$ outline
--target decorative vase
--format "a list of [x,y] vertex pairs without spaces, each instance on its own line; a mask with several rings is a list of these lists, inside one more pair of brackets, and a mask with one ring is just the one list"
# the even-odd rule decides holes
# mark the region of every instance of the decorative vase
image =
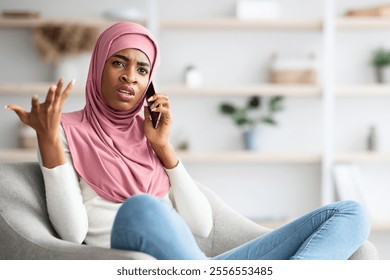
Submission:
[[375,69],[376,79],[378,83],[390,83],[390,66],[383,66],[381,67],[376,67]]
[[259,139],[260,129],[258,128],[252,128],[243,132],[244,148],[246,150],[251,151],[258,150],[259,148]]

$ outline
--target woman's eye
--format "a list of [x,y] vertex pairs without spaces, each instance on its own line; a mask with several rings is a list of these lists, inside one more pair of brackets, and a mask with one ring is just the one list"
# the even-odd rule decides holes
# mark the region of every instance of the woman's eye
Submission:
[[139,68],[138,70],[140,74],[145,75],[149,74],[148,73],[148,70],[144,68]]
[[125,67],[124,63],[120,61],[113,61],[113,65],[121,67]]

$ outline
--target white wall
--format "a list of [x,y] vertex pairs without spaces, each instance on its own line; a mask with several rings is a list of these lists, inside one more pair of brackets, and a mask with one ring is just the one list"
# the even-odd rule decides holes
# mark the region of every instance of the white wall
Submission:
[[[193,63],[203,72],[205,85],[239,85],[267,82],[267,67],[271,53],[277,51],[284,54],[303,55],[315,53],[321,61],[322,53],[322,35],[315,31],[263,31],[203,31],[164,30],[158,35],[162,53],[162,63],[157,78],[161,84],[181,82],[184,68]],[[294,165],[272,164],[268,165],[212,164],[188,164],[188,168],[195,178],[209,185],[237,210],[250,217],[259,218],[290,217],[304,213],[320,204],[320,165]],[[191,140],[191,148],[198,151],[233,150],[241,149],[239,132],[229,120],[218,113],[217,108],[221,100],[245,101],[240,98],[172,97],[174,116],[173,142],[177,135],[185,133]],[[278,118],[280,125],[276,128],[263,128],[263,138],[261,145],[263,151],[321,152],[321,102],[320,98],[286,98],[285,109]],[[363,149],[368,125],[373,122],[379,126],[381,150],[390,151],[390,139],[388,99],[343,98],[336,101],[336,113],[335,151],[354,151]],[[31,42],[32,31],[23,29],[0,29],[0,83],[13,82],[52,81],[53,67],[42,62]],[[373,73],[369,63],[372,50],[380,46],[390,47],[389,32],[370,31],[365,33],[343,32],[337,34],[335,75],[337,84],[369,83],[373,81]],[[124,0],[98,1],[54,1],[2,0],[0,4],[0,10],[21,8],[36,10],[46,17],[93,17],[102,15],[104,11],[116,8],[136,7],[143,9],[147,1]],[[159,11],[161,18],[204,18],[234,16],[234,0],[200,0],[194,1],[160,0]],[[323,1],[301,0],[280,0],[283,16],[291,18],[321,19],[323,11]],[[0,110],[1,148],[17,147],[17,117],[5,110]],[[382,166],[375,170],[365,169],[367,184],[375,193],[386,194],[375,198],[384,204],[385,197],[389,197],[387,166]],[[369,6],[388,2],[384,1],[361,0],[349,1],[337,1],[336,13],[341,16],[348,8]],[[28,107],[29,99],[25,97],[1,97],[0,107],[13,102]],[[65,112],[82,108],[84,102],[83,97],[73,97],[67,102]]]

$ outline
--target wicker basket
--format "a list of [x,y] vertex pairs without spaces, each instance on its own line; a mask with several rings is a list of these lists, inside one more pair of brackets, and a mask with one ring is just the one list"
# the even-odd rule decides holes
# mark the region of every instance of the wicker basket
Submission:
[[379,17],[384,16],[382,17],[390,16],[390,4],[386,5],[385,5],[378,7],[371,8],[359,9],[351,10],[346,13],[347,16],[368,17],[373,17],[377,16]]
[[310,69],[308,70],[271,70],[270,77],[271,83],[286,84],[313,84],[317,82],[317,76],[316,71]]

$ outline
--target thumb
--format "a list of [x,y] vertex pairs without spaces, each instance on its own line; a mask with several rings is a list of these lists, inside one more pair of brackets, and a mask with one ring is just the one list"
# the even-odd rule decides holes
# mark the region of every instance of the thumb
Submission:
[[6,106],[6,109],[10,110],[15,112],[23,123],[27,123],[28,119],[28,112],[24,110],[21,106],[17,105],[10,105]]

